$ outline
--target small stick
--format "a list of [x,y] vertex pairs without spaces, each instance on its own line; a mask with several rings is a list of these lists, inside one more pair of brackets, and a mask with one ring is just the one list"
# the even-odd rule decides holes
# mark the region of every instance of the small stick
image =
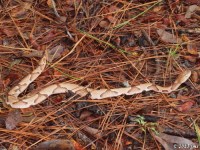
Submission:
[[[145,30],[142,29],[142,33],[151,46],[155,47],[155,43],[152,41],[151,37],[147,34]],[[160,63],[158,59],[157,58],[156,56],[155,60],[156,64],[156,68],[155,77],[160,71]],[[153,51],[155,55],[158,56],[158,52],[155,50]]]

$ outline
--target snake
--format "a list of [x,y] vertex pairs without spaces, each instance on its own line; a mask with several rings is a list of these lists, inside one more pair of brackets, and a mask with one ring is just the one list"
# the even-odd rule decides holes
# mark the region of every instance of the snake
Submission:
[[169,93],[177,90],[180,86],[182,84],[188,80],[191,75],[191,71],[187,69],[183,70],[178,76],[174,82],[169,86],[160,86],[153,83],[145,83],[134,86],[117,88],[109,89],[96,89],[90,88],[87,86],[80,86],[80,85],[67,82],[63,82],[50,85],[47,86],[37,91],[39,92],[31,93],[31,92],[23,96],[19,96],[32,82],[38,78],[45,68],[47,64],[48,60],[46,55],[45,54],[39,62],[38,66],[30,73],[22,79],[19,83],[9,90],[8,94],[7,95],[6,104],[10,105],[13,108],[27,108],[31,106],[36,105],[42,102],[48,98],[50,96],[54,94],[66,93],[71,91],[72,92],[79,95],[80,96],[84,96],[88,95],[92,99],[102,99],[120,96],[121,95],[132,95],[141,93],[144,91],[153,91],[161,93]]

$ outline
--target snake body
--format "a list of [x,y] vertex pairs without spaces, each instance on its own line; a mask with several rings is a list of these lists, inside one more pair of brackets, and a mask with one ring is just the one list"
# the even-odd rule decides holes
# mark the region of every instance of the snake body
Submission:
[[20,94],[40,75],[45,68],[47,61],[47,57],[45,56],[40,60],[39,64],[36,69],[35,69],[29,74],[25,77],[15,86],[8,92],[8,98],[6,102],[9,105],[14,108],[27,108],[33,105],[40,103],[46,99],[51,95],[55,94],[64,93],[70,91],[81,96],[85,96],[89,94],[91,99],[102,99],[106,98],[119,96],[123,94],[126,95],[132,95],[140,93],[144,91],[152,91],[164,93],[169,93],[178,89],[180,85],[188,80],[191,74],[191,70],[186,70],[184,71],[180,74],[172,85],[167,87],[164,87],[150,83],[140,84],[136,86],[130,87],[119,88],[109,89],[98,89],[98,90],[66,82],[59,83],[55,84],[53,84],[42,89],[38,92],[36,93],[32,93],[28,94],[23,97],[19,97]]

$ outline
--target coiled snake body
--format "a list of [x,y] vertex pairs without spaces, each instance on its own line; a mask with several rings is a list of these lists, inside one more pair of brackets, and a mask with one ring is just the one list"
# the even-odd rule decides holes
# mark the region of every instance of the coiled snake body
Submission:
[[143,92],[144,91],[152,91],[164,93],[169,93],[176,90],[183,83],[189,78],[191,74],[191,70],[186,70],[184,71],[180,74],[172,85],[167,87],[162,87],[158,85],[151,83],[140,84],[136,86],[130,87],[119,88],[109,89],[100,89],[98,90],[89,88],[66,82],[59,83],[48,86],[42,89],[38,92],[37,93],[27,94],[27,95],[23,97],[19,97],[19,96],[29,85],[31,83],[40,75],[45,68],[47,60],[46,56],[45,56],[40,60],[39,64],[36,69],[32,71],[33,72],[29,74],[25,77],[15,86],[8,92],[8,98],[6,102],[8,104],[12,107],[15,108],[26,108],[32,106],[30,105],[35,105],[43,101],[51,95],[55,94],[64,93],[70,91],[81,96],[85,96],[89,94],[91,99],[101,99],[111,97],[115,97],[123,94],[127,95],[131,95]]

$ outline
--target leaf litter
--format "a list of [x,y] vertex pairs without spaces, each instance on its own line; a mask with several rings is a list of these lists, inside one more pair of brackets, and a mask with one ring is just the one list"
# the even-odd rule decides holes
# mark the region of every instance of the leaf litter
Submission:
[[[114,1],[46,0],[41,1],[25,0],[0,1],[0,69],[1,73],[0,90],[1,107],[0,146],[7,149],[31,149],[38,148],[49,149],[53,147],[57,149],[61,148],[82,149],[158,149],[173,149],[174,146],[187,145],[198,147],[199,138],[200,110],[199,106],[200,76],[200,47],[199,28],[200,24],[199,7],[199,2],[195,0],[179,1],[148,1],[144,0],[126,1]],[[166,86],[171,85],[177,75],[184,69],[189,69],[193,72],[191,78],[181,86],[178,90],[168,94],[161,93],[145,92],[131,96],[123,96],[99,100],[92,100],[89,96],[81,97],[69,93],[52,96],[42,103],[27,110],[14,110],[4,105],[3,100],[6,101],[6,93],[23,77],[36,67],[44,52],[48,52],[50,61],[46,70],[24,93],[29,93],[30,89],[42,88],[47,85],[64,81],[94,88],[115,88],[133,86],[143,83],[153,82],[153,83]]]

